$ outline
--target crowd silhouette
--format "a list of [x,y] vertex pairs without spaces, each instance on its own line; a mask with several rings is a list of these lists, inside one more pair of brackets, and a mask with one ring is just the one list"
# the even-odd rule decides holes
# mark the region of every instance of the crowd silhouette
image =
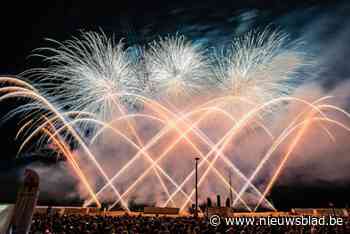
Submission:
[[313,226],[309,225],[305,226],[261,226],[255,225],[229,226],[221,225],[217,227],[211,226],[208,220],[204,218],[200,218],[196,219],[192,217],[177,217],[155,216],[151,217],[147,216],[130,216],[126,215],[120,216],[87,215],[73,214],[67,215],[51,214],[35,214],[33,220],[30,233],[35,234],[43,233],[48,234],[97,234],[137,234],[141,233],[150,234],[178,234],[182,233],[189,234],[197,234],[202,233],[206,234],[217,233],[254,233],[258,234],[269,233],[339,233],[350,233],[350,223],[348,219],[344,219],[343,225],[333,226]]

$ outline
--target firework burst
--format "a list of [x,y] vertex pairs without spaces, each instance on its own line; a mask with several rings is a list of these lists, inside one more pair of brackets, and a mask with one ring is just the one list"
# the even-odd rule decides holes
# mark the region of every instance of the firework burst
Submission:
[[149,76],[150,85],[157,96],[164,96],[168,98],[180,98],[184,96],[187,97],[196,94],[200,94],[210,86],[211,73],[209,60],[204,51],[199,45],[196,45],[189,41],[183,36],[169,36],[171,37],[161,38],[159,41],[150,43],[145,55],[145,59],[146,71]]
[[287,34],[277,31],[272,31],[268,28],[262,31],[251,31],[234,39],[230,48],[222,50],[216,54],[217,61],[217,65],[214,69],[220,87],[226,95],[230,95],[238,97],[242,97],[258,104],[283,96],[290,94],[295,88],[296,73],[302,68],[307,65],[304,58],[304,54],[298,51],[298,42],[291,43]]
[[61,109],[91,113],[95,114],[97,119],[104,121],[108,120],[115,116],[120,106],[122,97],[129,93],[139,93],[141,89],[136,78],[135,64],[133,64],[128,54],[122,41],[114,43],[113,39],[108,39],[104,33],[87,32],[82,34],[80,38],[74,38],[63,43],[51,40],[58,45],[58,48],[40,48],[39,52],[48,52],[52,55],[42,55],[49,66],[45,68],[35,69],[29,70],[21,75],[36,79],[35,85],[44,97],[50,97],[51,102],[58,103]]

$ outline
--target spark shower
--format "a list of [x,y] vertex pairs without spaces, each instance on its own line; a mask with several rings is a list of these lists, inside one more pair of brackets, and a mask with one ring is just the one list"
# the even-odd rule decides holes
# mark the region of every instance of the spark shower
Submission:
[[[50,147],[66,158],[69,170],[79,179],[87,206],[94,204],[101,206],[102,201],[109,201],[111,209],[118,204],[128,211],[128,202],[132,197],[155,201],[157,205],[179,207],[183,210],[190,206],[194,199],[194,158],[199,156],[199,188],[201,201],[218,193],[225,195],[230,191],[234,195],[232,205],[252,211],[262,206],[275,210],[274,206],[266,198],[298,145],[302,142],[310,129],[317,129],[326,133],[333,142],[337,141],[328,127],[335,126],[350,131],[349,127],[332,117],[335,112],[349,118],[348,112],[328,102],[334,97],[326,96],[311,101],[293,96],[293,92],[302,79],[307,79],[309,69],[314,63],[301,48],[301,42],[292,40],[283,32],[267,28],[263,30],[254,30],[233,39],[230,45],[220,48],[206,48],[179,35],[164,37],[143,46],[126,47],[123,40],[116,42],[103,33],[85,32],[79,37],[63,42],[52,41],[56,46],[36,50],[35,55],[42,56],[46,67],[28,70],[16,77],[0,77],[0,101],[14,99],[21,103],[3,118],[4,122],[15,116],[21,116],[20,127],[17,137],[22,143],[18,153],[31,149],[29,145],[36,143],[36,147]],[[249,170],[242,168],[235,160],[242,141],[253,139],[256,134],[263,135],[265,147],[260,153],[259,158]],[[281,131],[273,131],[272,119],[278,119],[280,114],[292,103],[298,103],[298,111],[283,127]],[[262,176],[262,170],[268,166],[269,170],[268,176]],[[232,176],[233,183],[229,182],[228,175]]]

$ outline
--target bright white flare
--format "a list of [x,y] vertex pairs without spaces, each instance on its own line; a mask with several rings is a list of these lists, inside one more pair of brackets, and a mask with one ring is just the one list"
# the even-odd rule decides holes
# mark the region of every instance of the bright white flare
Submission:
[[116,43],[111,39],[107,38],[106,34],[93,32],[82,33],[81,38],[74,38],[63,43],[52,41],[59,45],[58,49],[52,48],[45,48],[39,49],[53,53],[44,58],[50,65],[46,68],[28,70],[24,75],[34,76],[40,79],[36,84],[43,95],[49,97],[54,103],[58,103],[60,107],[73,111],[78,111],[91,113],[95,114],[97,119],[104,121],[108,120],[114,117],[120,107],[121,98],[127,93],[139,93],[141,89],[136,79],[136,74],[135,66],[124,48],[124,44],[120,41]]
[[215,73],[221,89],[224,90],[225,95],[231,95],[245,98],[258,104],[286,95],[290,94],[295,87],[295,73],[300,69],[306,65],[304,57],[302,53],[297,51],[296,44],[288,43],[288,35],[277,31],[273,31],[267,28],[263,31],[251,31],[244,35],[234,39],[230,48],[222,50],[217,55],[217,65],[215,68]]
[[211,77],[209,59],[205,54],[205,51],[198,45],[196,45],[187,40],[184,36],[174,36],[161,39],[157,42],[153,42],[149,44],[149,49],[146,51],[145,58],[146,71],[149,77],[149,84],[155,95],[168,98],[181,98],[181,97],[200,93],[207,89],[211,85],[209,80]]

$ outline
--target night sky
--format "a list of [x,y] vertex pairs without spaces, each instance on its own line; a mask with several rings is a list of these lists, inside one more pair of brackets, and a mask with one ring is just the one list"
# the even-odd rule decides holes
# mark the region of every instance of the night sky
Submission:
[[[114,35],[116,39],[127,38],[125,42],[129,45],[142,44],[152,41],[159,36],[180,33],[196,42],[215,47],[227,44],[234,35],[239,35],[251,29],[270,25],[284,30],[290,34],[292,38],[301,38],[306,41],[305,49],[311,54],[319,59],[321,65],[316,80],[325,90],[331,90],[338,85],[348,80],[350,72],[349,60],[350,52],[350,3],[346,1],[323,1],[319,0],[299,1],[262,0],[228,1],[190,1],[152,1],[128,0],[118,4],[102,4],[81,3],[70,1],[46,1],[42,4],[36,5],[28,3],[2,8],[1,30],[0,57],[0,75],[16,75],[30,68],[43,66],[40,59],[33,57],[29,57],[34,49],[51,44],[44,39],[51,38],[60,41],[79,35],[79,31],[102,30],[109,36]],[[294,207],[325,207],[331,202],[340,207],[348,206],[350,194],[350,180],[345,180],[340,183],[334,184],[320,180],[317,184],[299,183],[277,184],[271,193],[270,198],[276,207],[283,209]],[[18,129],[17,119],[0,126],[0,170],[0,201],[10,201],[14,199],[15,191],[15,184],[18,180],[19,171],[34,161],[52,166],[53,162],[34,155],[25,158],[15,159],[18,144],[13,139]],[[50,198],[45,195],[45,191],[41,196],[41,203],[59,204],[70,203],[73,199]],[[16,103],[0,103],[0,116],[6,114]],[[305,164],[304,168],[312,170],[313,165]]]

